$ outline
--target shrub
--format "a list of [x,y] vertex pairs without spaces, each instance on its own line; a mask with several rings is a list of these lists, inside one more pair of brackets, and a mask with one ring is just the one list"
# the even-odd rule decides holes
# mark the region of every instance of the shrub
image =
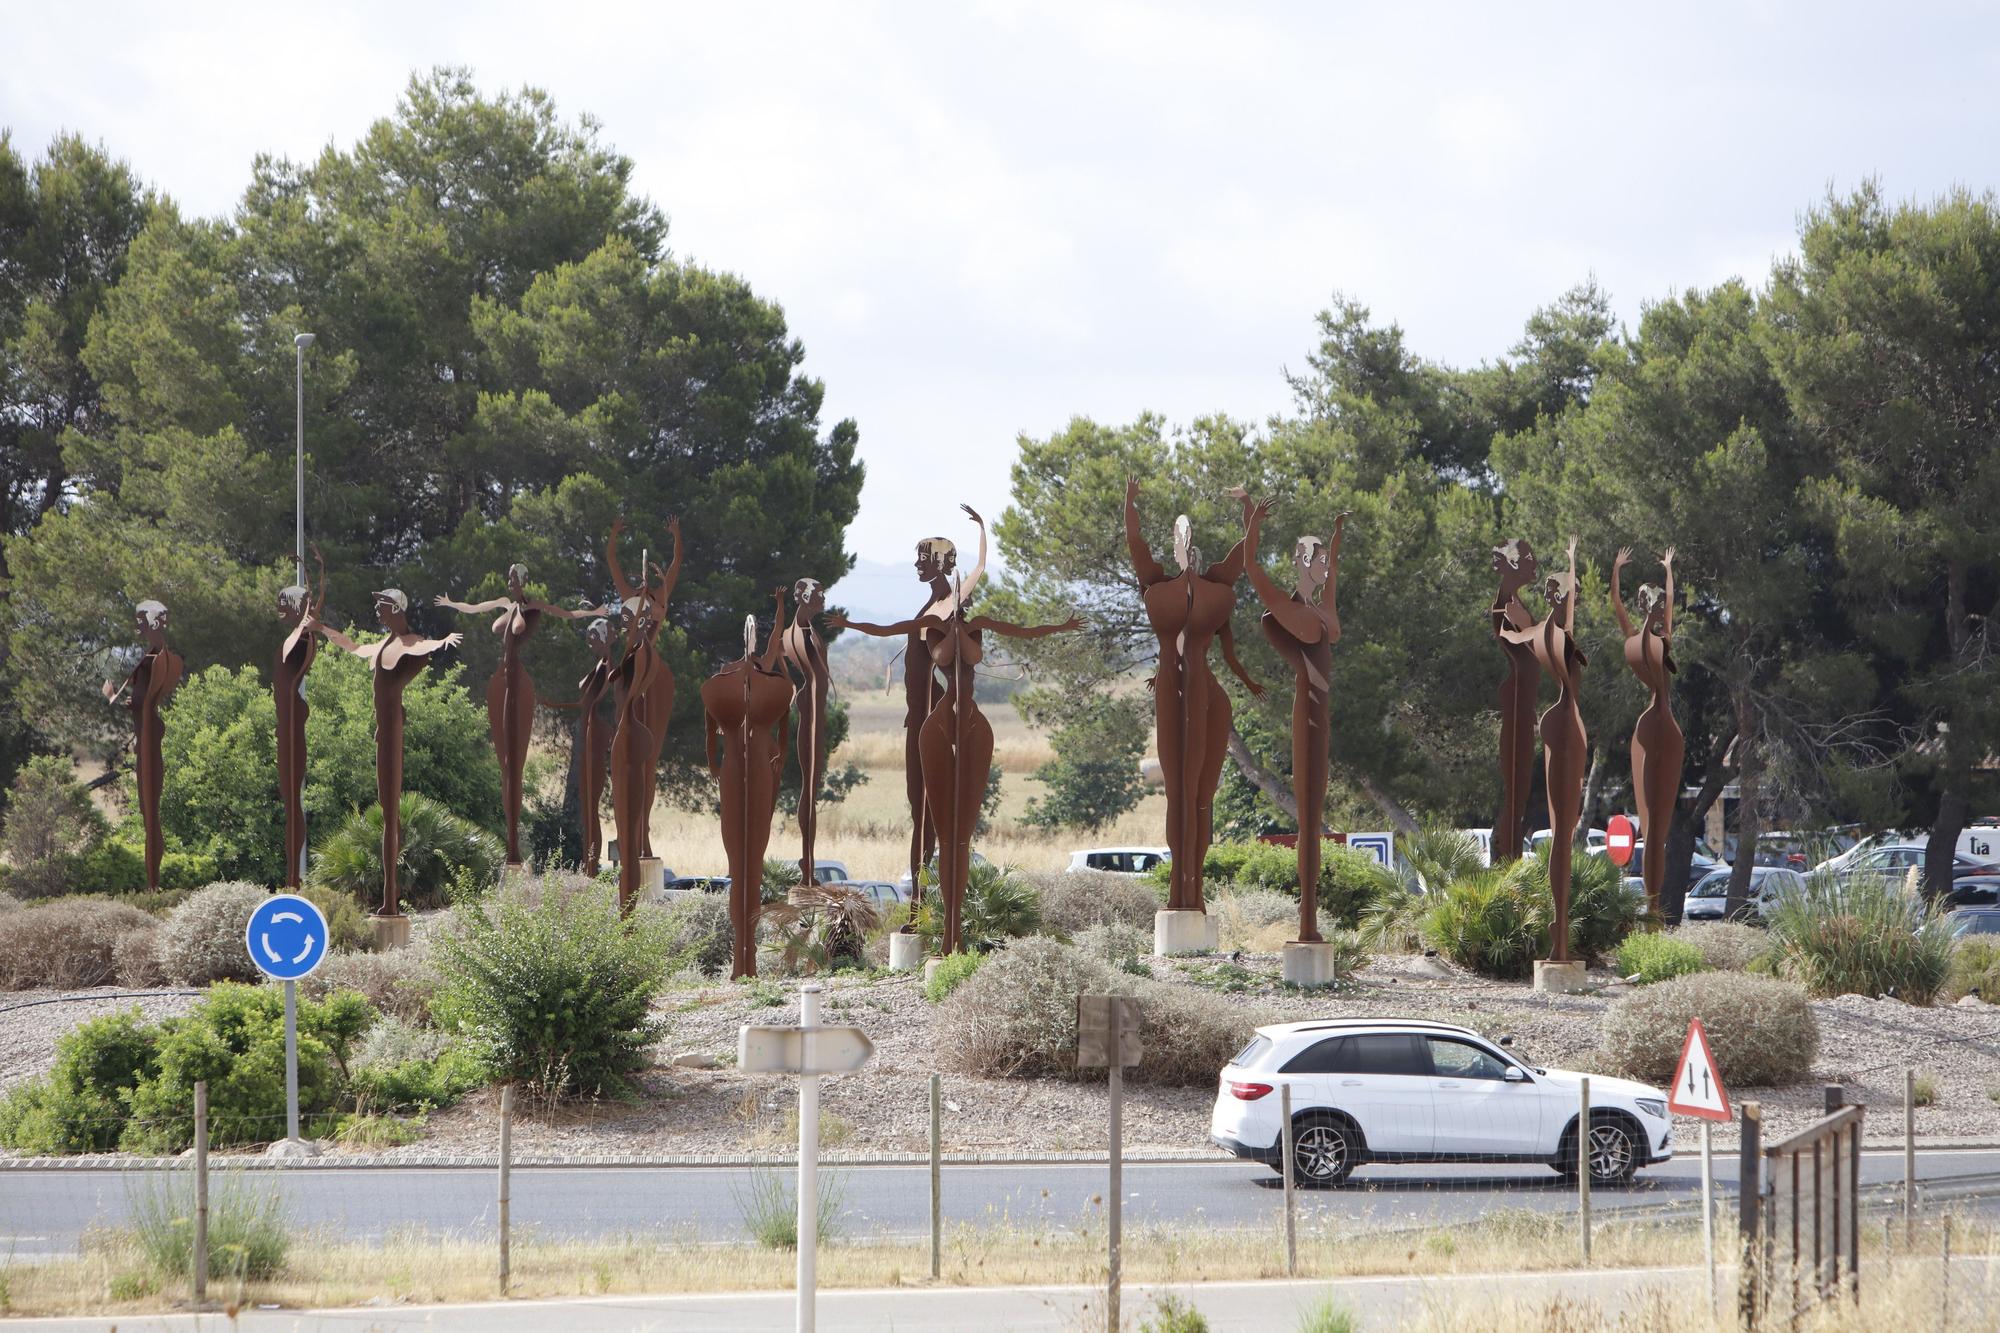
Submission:
[[1383,953],[1413,954],[1425,948],[1424,923],[1435,900],[1431,894],[1405,891],[1387,895],[1374,901],[1364,913],[1359,933],[1370,948]]
[[[162,824],[189,851],[209,854],[212,865],[198,883],[219,878],[242,878],[270,884],[283,881],[283,812],[275,791],[275,712],[269,684],[247,665],[233,672],[217,666],[188,676],[164,714]],[[448,673],[423,673],[405,691],[404,791],[431,798],[465,819],[486,820],[501,808],[498,766],[492,750],[485,705]],[[352,811],[368,808],[375,799],[372,682],[368,664],[344,652],[322,651],[308,677],[307,768],[303,799],[310,827],[330,829]]]
[[1783,895],[1767,923],[1780,970],[1818,997],[1853,993],[1876,997],[1891,995],[1913,1005],[1931,1005],[1949,979],[1955,941],[1948,924],[1926,912],[1921,903],[1890,882],[1867,877],[1845,884],[1814,878],[1806,892]]
[[1153,940],[1151,934],[1128,925],[1114,922],[1090,927],[1076,936],[1072,944],[1085,954],[1127,971],[1138,971],[1145,966],[1140,960],[1152,950]]
[[1422,915],[1421,930],[1425,941],[1459,965],[1488,976],[1509,980],[1527,975],[1535,958],[1544,957],[1549,924],[1546,905],[1532,900],[1505,868],[1478,872],[1454,882],[1430,899]]
[[[772,1168],[752,1168],[741,1187],[732,1186],[747,1234],[760,1246],[770,1249],[796,1249],[798,1245],[798,1203],[794,1186],[795,1174]],[[838,1238],[845,1180],[837,1173],[821,1170],[816,1181],[815,1231],[822,1243]]]
[[1661,933],[1641,932],[1627,937],[1617,951],[1617,967],[1620,974],[1629,977],[1635,976],[1642,985],[1704,970],[1705,963],[1701,950],[1693,943]]
[[[274,986],[220,982],[185,1015],[160,1024],[158,1077],[142,1082],[130,1096],[133,1119],[120,1141],[124,1149],[178,1151],[193,1142],[193,1085],[208,1082],[211,1139],[218,1144],[269,1142],[283,1136],[286,1110],[282,989]],[[350,1046],[376,1017],[364,998],[341,991],[320,1002],[302,999],[297,1006],[299,1101],[302,1118],[333,1113],[343,1092]]]
[[1343,928],[1357,928],[1371,904],[1401,891],[1402,887],[1393,873],[1367,854],[1334,844],[1324,846],[1318,888],[1319,915]]
[[1131,993],[1139,983],[1100,960],[1046,937],[1029,937],[997,951],[947,999],[938,1025],[938,1061],[944,1068],[985,1077],[1018,1078],[1069,1077],[1075,1073],[1076,999],[1082,993]]
[[488,1074],[477,1056],[442,1033],[386,1017],[367,1030],[353,1058],[351,1089],[362,1114],[400,1111],[421,1113],[453,1104],[466,1093],[484,1085]]
[[519,1081],[545,1096],[624,1089],[628,1076],[643,1065],[645,1048],[662,1034],[663,1024],[649,1012],[670,963],[659,918],[650,912],[622,920],[614,893],[587,881],[564,893],[550,877],[534,906],[510,890],[494,904],[452,910],[460,931],[441,934],[435,944],[441,984],[431,1005],[440,1025],[471,1040],[500,1079]]
[[1021,876],[1039,891],[1044,929],[1071,938],[1094,925],[1117,922],[1151,933],[1156,912],[1164,905],[1160,896],[1144,878],[1098,872],[1066,872],[1051,874],[1028,874]]
[[[398,859],[398,888],[403,902],[415,908],[442,907],[463,868],[476,883],[491,885],[499,876],[505,851],[498,839],[471,820],[455,814],[441,803],[407,790],[400,800],[402,843]],[[319,844],[312,864],[312,883],[373,907],[379,902],[383,883],[381,858],[382,814],[378,805],[352,814]]]
[[1955,949],[1948,986],[1948,996],[1954,999],[1974,994],[1989,1003],[2000,1003],[2000,942],[1976,936],[1967,936],[1959,940]]
[[1771,949],[1771,939],[1764,929],[1734,922],[1714,922],[1710,923],[1683,923],[1672,932],[1671,938],[1686,942],[1699,950],[1705,968],[1735,971],[1747,970]]
[[1210,1333],[1210,1325],[1204,1315],[1186,1300],[1172,1293],[1164,1293],[1156,1297],[1154,1312],[1140,1321],[1140,1333]]
[[[1573,955],[1593,963],[1608,955],[1635,926],[1643,903],[1623,888],[1623,871],[1604,856],[1587,855],[1579,849],[1572,859],[1569,898],[1570,949]],[[1506,873],[1510,879],[1542,909],[1545,921],[1553,919],[1553,896],[1550,889],[1549,847],[1545,844],[1533,858],[1509,863]]]
[[347,951],[373,948],[374,937],[365,915],[352,896],[319,886],[309,884],[295,890],[288,890],[312,902],[321,912],[328,924],[328,950],[333,951]]
[[[72,889],[78,893],[139,895],[148,891],[143,860],[143,833],[134,817],[82,859]],[[191,890],[217,880],[216,861],[212,856],[181,849],[170,836],[161,861],[159,880],[162,891]]]
[[1145,980],[1137,990],[1142,1008],[1143,1058],[1128,1076],[1138,1082],[1180,1087],[1213,1086],[1219,1070],[1246,1044],[1260,1017],[1217,994],[1192,987]]
[[32,987],[85,988],[107,984],[116,977],[115,948],[119,938],[135,930],[152,930],[158,923],[149,914],[128,904],[104,899],[72,898],[31,906],[0,917],[0,990],[18,990]]
[[0,893],[0,915],[19,910],[23,904],[18,899],[7,893]]
[[1745,973],[1705,971],[1657,983],[1618,1000],[1604,1016],[1601,1032],[1605,1062],[1617,1073],[1658,1083],[1673,1076],[1691,1019],[1701,1018],[1722,1077],[1730,1084],[1769,1087],[1805,1078],[1818,1051],[1819,1033],[1807,996],[1797,984]]
[[245,931],[252,913],[270,896],[262,887],[244,883],[217,883],[204,888],[172,911],[159,931],[159,962],[168,981],[181,985],[202,985],[225,980],[253,982],[262,979],[245,946]]
[[1476,840],[1471,835],[1447,825],[1427,821],[1414,835],[1399,835],[1396,839],[1397,856],[1408,877],[1406,888],[1418,892],[1434,891],[1487,867]]
[[879,922],[879,912],[871,900],[858,890],[840,884],[814,885],[791,888],[788,899],[764,909],[762,915],[781,939],[788,974],[813,973],[864,964],[864,950],[868,932]]
[[[966,951],[986,953],[1003,945],[1007,940],[1035,933],[1043,924],[1043,909],[1039,894],[1026,877],[1012,870],[987,864],[974,864],[969,871],[961,918],[961,945]],[[928,892],[911,919],[914,928],[924,939],[930,953],[942,952],[943,905],[936,895]]]
[[25,898],[51,897],[68,891],[79,873],[83,859],[104,840],[109,826],[94,806],[86,789],[75,780],[73,766],[66,758],[46,755],[32,757],[17,773],[9,789],[4,826],[0,824],[0,857],[6,861],[5,883],[12,894]]
[[1912,1104],[1917,1107],[1928,1107],[1936,1104],[1939,1096],[1939,1087],[1934,1077],[1924,1072],[1918,1072],[1913,1077],[1910,1090]]
[[152,927],[132,930],[119,937],[113,947],[114,970],[117,984],[129,988],[151,988],[167,984],[167,978],[160,952],[162,931],[157,924]]
[[[281,1271],[295,1230],[274,1180],[262,1179],[253,1184],[243,1172],[219,1172],[210,1184],[208,1203],[208,1278],[264,1279]],[[196,1194],[191,1172],[184,1169],[152,1177],[133,1197],[133,1228],[142,1252],[157,1275],[166,1280],[184,1280],[191,1271]]]
[[129,1097],[142,1081],[157,1074],[156,1029],[145,1024],[137,1008],[84,1021],[57,1039],[55,1063],[46,1077],[19,1086],[0,1105],[0,1143],[33,1155],[115,1150],[130,1114]]
[[934,1003],[942,1002],[951,992],[978,970],[984,955],[973,953],[959,952],[943,957],[923,983],[923,991],[926,999]]
[[727,897],[723,894],[692,893],[670,901],[660,913],[664,944],[672,960],[670,971],[693,969],[705,974],[715,974],[728,968],[732,959],[733,930]]
[[342,989],[360,994],[382,1013],[410,1023],[430,1023],[430,1002],[439,982],[427,933],[417,935],[404,947],[379,953],[336,953],[327,957],[315,971],[298,983],[299,994],[318,1000]]

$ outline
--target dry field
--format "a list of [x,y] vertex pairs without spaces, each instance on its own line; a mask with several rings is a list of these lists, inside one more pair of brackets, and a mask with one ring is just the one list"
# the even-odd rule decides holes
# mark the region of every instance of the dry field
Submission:
[[[816,856],[845,862],[856,878],[893,880],[908,869],[910,822],[905,796],[903,702],[899,692],[848,693],[850,735],[832,761],[857,764],[869,779],[842,802],[821,808]],[[1112,827],[1095,833],[1045,831],[1020,822],[1029,801],[1045,790],[1030,774],[1053,756],[1045,738],[1023,722],[1011,703],[981,705],[995,732],[995,767],[1001,772],[1001,812],[986,835],[975,840],[974,849],[995,863],[1031,870],[1057,871],[1067,866],[1071,850],[1098,845],[1164,846],[1164,798],[1154,793]],[[712,815],[656,806],[653,824],[654,850],[677,875],[726,874],[725,856]],[[781,817],[774,827],[769,855],[798,856],[796,822]]]

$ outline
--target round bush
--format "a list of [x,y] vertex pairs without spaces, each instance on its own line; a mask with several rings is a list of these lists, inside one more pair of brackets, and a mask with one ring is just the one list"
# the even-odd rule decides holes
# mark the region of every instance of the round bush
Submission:
[[1771,950],[1771,940],[1766,930],[1736,922],[1714,922],[1710,923],[1684,923],[1671,932],[1671,938],[1689,943],[1700,952],[1704,967],[1717,970],[1744,971]]
[[1214,1086],[1220,1069],[1246,1044],[1261,1017],[1233,1004],[1223,995],[1186,985],[1155,981],[1144,983],[1138,991],[1142,1005],[1143,1059],[1128,1075],[1135,1081],[1176,1087]]
[[732,959],[733,930],[727,898],[725,894],[693,893],[672,900],[659,911],[661,928],[673,971],[691,968],[711,975],[728,968]]
[[157,924],[149,929],[136,929],[121,936],[113,947],[115,977],[119,985],[130,988],[148,988],[166,985],[167,979],[160,953],[161,929]]
[[1045,936],[1016,940],[995,953],[947,999],[937,1027],[939,1064],[948,1070],[995,1078],[1069,1077],[1075,1074],[1076,1000],[1083,993],[1132,993],[1138,981],[1100,960]]
[[1090,927],[1077,935],[1073,942],[1074,947],[1086,954],[1116,967],[1129,969],[1152,951],[1153,939],[1150,933],[1119,922],[1111,922]]
[[942,958],[923,983],[923,993],[926,999],[934,1003],[941,1003],[962,983],[976,973],[986,955],[978,953],[957,952]]
[[1156,912],[1162,908],[1164,901],[1146,879],[1095,871],[1022,874],[1039,891],[1043,929],[1065,937],[1073,937],[1094,925],[1119,922],[1151,933]]
[[0,989],[15,990],[33,987],[86,988],[112,983],[116,974],[115,949],[119,938],[135,930],[151,931],[159,924],[151,915],[131,905],[107,899],[71,898],[31,906],[0,916]]
[[1641,932],[1627,937],[1619,947],[1616,962],[1619,975],[1637,978],[1641,984],[1649,984],[1703,970],[1705,965],[1701,951],[1694,944],[1664,934]]
[[414,1025],[431,1022],[430,1002],[439,982],[428,934],[415,934],[406,946],[380,953],[346,952],[329,955],[315,971],[299,983],[299,993],[318,1000],[342,990],[359,993],[381,1012]]
[[1804,990],[1794,983],[1753,974],[1710,971],[1675,978],[1648,986],[1618,1001],[1604,1016],[1601,1031],[1604,1060],[1618,1074],[1658,1082],[1671,1078],[1679,1060],[1690,1020],[1700,1017],[1723,1078],[1732,1085],[1771,1086],[1795,1082],[1807,1076],[1819,1047],[1818,1027]]
[[203,985],[226,980],[257,982],[262,977],[249,957],[244,936],[251,914],[270,895],[261,886],[228,881],[206,886],[173,910],[160,929],[158,955],[165,979],[176,985]]
[[123,1099],[144,1080],[157,1075],[156,1028],[145,1023],[136,1008],[83,1021],[57,1039],[55,1063],[47,1076],[17,1086],[0,1104],[0,1143],[24,1152],[40,1155],[114,1150],[131,1112]]

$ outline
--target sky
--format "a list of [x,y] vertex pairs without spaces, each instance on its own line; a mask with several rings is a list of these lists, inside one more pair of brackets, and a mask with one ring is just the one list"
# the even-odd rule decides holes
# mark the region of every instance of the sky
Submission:
[[741,274],[784,310],[826,392],[825,420],[856,419],[868,478],[849,545],[878,577],[933,531],[969,541],[961,500],[993,517],[1005,507],[1016,437],[1057,432],[1076,414],[1122,423],[1149,409],[1177,422],[1214,411],[1259,421],[1290,406],[1283,376],[1312,346],[1314,316],[1338,290],[1400,324],[1418,354],[1458,365],[1504,356],[1531,310],[1593,275],[1627,323],[1650,301],[1738,276],[1760,283],[1810,206],[1873,175],[1894,199],[2000,186],[2000,10],[1973,5],[1705,4],[1658,6],[1055,3],[177,5],[0,0],[0,123],[30,152],[64,129],[100,141],[193,214],[226,214],[242,192],[254,153],[307,158],[390,114],[413,69],[462,64],[488,89],[540,86],[636,163],[635,186],[666,210],[677,257]]

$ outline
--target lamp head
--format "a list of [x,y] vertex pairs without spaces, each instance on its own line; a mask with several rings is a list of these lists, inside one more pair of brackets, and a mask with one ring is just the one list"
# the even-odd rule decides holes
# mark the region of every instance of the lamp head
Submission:
[[299,333],[294,336],[294,347],[302,350],[315,342],[315,335],[311,333]]

